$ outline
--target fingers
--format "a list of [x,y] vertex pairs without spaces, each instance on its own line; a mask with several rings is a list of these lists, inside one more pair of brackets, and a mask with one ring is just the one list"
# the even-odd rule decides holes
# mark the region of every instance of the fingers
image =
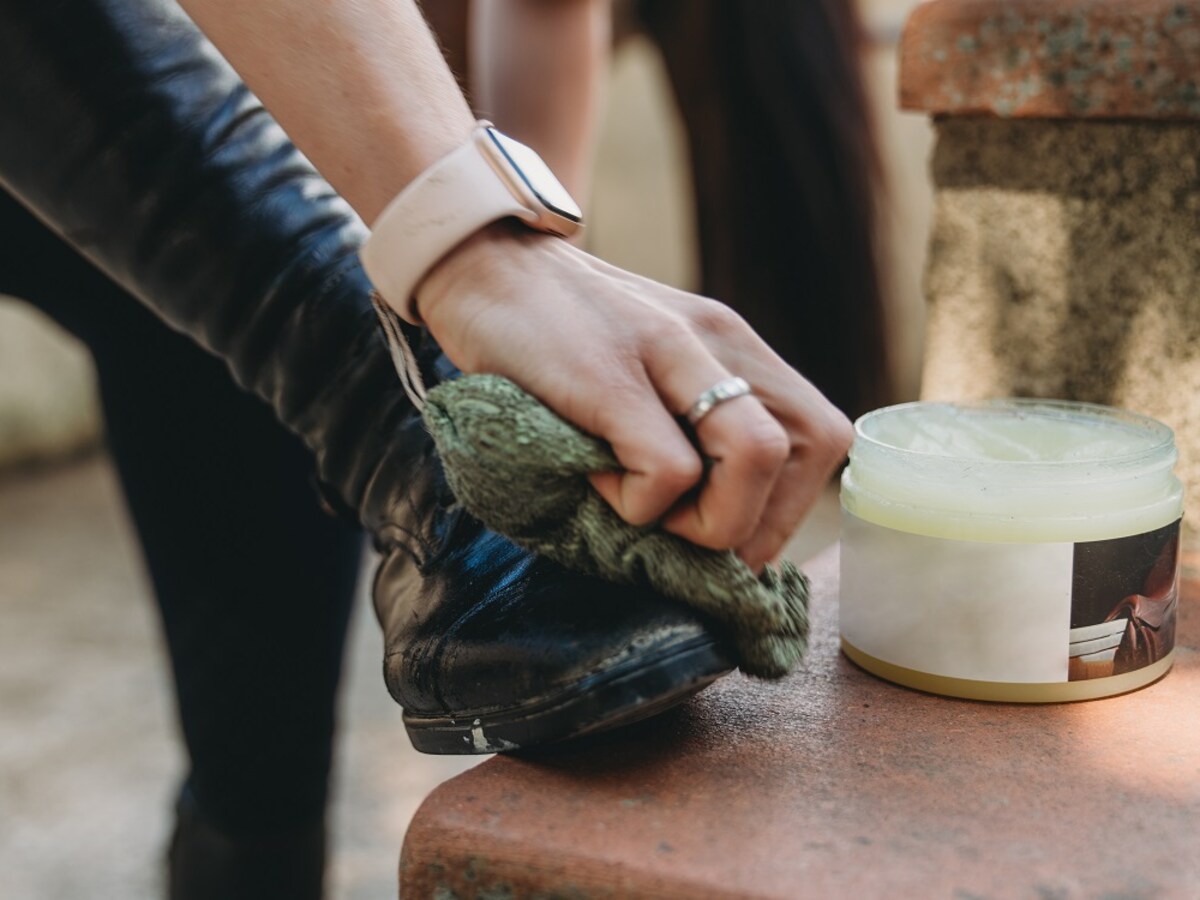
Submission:
[[699,423],[697,431],[704,454],[711,462],[706,481],[695,501],[673,511],[663,522],[666,529],[702,546],[718,549],[736,547],[751,539],[758,530],[765,510],[789,455],[787,434],[754,397],[743,397],[720,404]]
[[648,379],[629,389],[614,393],[609,402],[599,407],[592,430],[607,439],[623,469],[618,472],[599,473],[591,476],[591,484],[625,521],[635,525],[647,524],[658,519],[683,495],[699,482],[703,474],[702,460],[670,414],[666,410]]
[[[604,406],[608,414],[593,429],[610,440],[625,471],[593,476],[593,485],[624,519],[640,526],[661,517],[664,528],[696,544],[717,550],[734,548],[755,571],[778,555],[843,459],[853,435],[848,421],[822,395],[753,336],[742,347],[728,330],[717,352],[693,334],[683,330],[659,336],[654,352],[643,355],[647,380],[620,402]],[[684,414],[705,390],[733,374],[746,374],[755,393],[726,401],[713,408],[695,427],[709,469],[700,490],[693,498],[684,496],[701,478],[701,461],[672,414]],[[721,355],[734,361],[728,369],[717,359]]]
[[[780,424],[752,395],[724,401],[709,411],[695,426],[704,457],[710,461],[709,472],[696,499],[672,511],[663,522],[667,530],[702,546],[718,549],[737,547],[755,534],[789,453],[788,436]],[[676,340],[664,351],[650,358],[647,369],[669,410],[684,414],[706,390],[731,375],[701,342],[693,338]]]
[[767,563],[776,558],[813,505],[844,457],[850,440],[842,429],[838,428],[826,446],[794,446],[778,482],[791,489],[776,491],[766,506],[758,527],[751,538],[737,548],[738,554],[753,571],[757,572]]
[[791,440],[789,460],[779,482],[784,488],[774,494],[765,509],[760,527],[753,537],[738,549],[739,554],[755,572],[777,556],[846,457],[854,438],[854,430],[849,420],[807,381],[796,375],[799,384],[788,394],[791,406],[784,406],[780,398],[769,394],[764,398],[766,405],[783,421]]
[[[697,426],[697,434],[705,456],[715,460],[705,484],[695,501],[673,511],[663,523],[667,529],[698,544],[716,549],[734,548],[753,570],[777,557],[846,455],[854,435],[850,422],[807,381],[775,354],[735,313],[711,302],[700,307],[701,317],[697,322],[701,345],[733,373],[749,380],[755,396],[728,401],[713,409]],[[686,374],[666,367],[656,370],[664,395],[689,398],[675,408],[686,408],[704,388],[695,391],[695,368]]]
[[685,436],[674,414],[683,414],[705,390],[729,376],[705,346],[685,330],[669,329],[659,336],[652,353],[644,354],[646,379],[639,390],[626,391],[620,401],[601,406],[604,413],[593,429],[610,441],[624,471],[594,475],[592,484],[625,520],[640,526],[666,516],[663,527],[697,544],[716,549],[734,548],[753,538],[789,452],[788,438],[783,429],[754,397],[739,397],[720,404],[700,420],[697,431],[709,469],[697,498],[678,506],[679,499],[701,482],[704,473],[701,457]]

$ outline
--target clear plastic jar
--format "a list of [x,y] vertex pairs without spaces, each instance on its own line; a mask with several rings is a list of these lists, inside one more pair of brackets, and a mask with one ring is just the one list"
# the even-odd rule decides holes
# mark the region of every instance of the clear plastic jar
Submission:
[[1005,400],[975,405],[914,403],[877,410],[861,418],[842,484],[843,525],[841,593],[841,630],[844,653],[862,667],[888,680],[935,693],[998,701],[1045,702],[1088,699],[1133,690],[1159,678],[1171,667],[1177,599],[1179,527],[1184,489],[1172,470],[1177,457],[1171,429],[1155,420],[1102,406],[1060,401]]

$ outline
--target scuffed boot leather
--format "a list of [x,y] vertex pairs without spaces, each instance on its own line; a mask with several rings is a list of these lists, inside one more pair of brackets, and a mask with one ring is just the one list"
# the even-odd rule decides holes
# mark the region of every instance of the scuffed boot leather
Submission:
[[[557,740],[647,715],[696,691],[732,667],[723,643],[697,615],[656,595],[574,574],[514,546],[455,508],[422,422],[403,394],[380,336],[357,252],[366,231],[345,203],[325,184],[187,17],[169,0],[7,0],[0,5],[0,183],[165,320],[226,360],[239,384],[263,397],[316,454],[319,478],[371,533],[384,556],[373,590],[386,641],[385,677],[418,750],[442,753],[479,753]],[[419,351],[429,363],[439,353],[428,339]]]

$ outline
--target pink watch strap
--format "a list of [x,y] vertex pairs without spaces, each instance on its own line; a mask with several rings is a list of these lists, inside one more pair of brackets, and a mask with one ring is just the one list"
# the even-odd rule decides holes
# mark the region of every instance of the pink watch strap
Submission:
[[372,233],[359,252],[366,273],[387,305],[409,324],[422,324],[416,306],[415,292],[421,281],[443,256],[478,230],[494,221],[514,215],[529,222],[537,215],[517,199],[484,155],[479,142],[487,139],[483,123],[475,129],[470,140],[429,167],[390,202],[372,226]]

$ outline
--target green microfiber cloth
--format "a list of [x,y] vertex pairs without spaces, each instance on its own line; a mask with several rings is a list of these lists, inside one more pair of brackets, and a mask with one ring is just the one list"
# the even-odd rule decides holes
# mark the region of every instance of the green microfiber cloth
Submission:
[[780,678],[790,672],[806,650],[808,582],[789,562],[756,576],[732,551],[718,552],[701,548],[656,526],[634,527],[623,521],[591,487],[586,474],[620,469],[608,445],[576,429],[506,378],[489,375],[467,375],[429,390],[423,414],[442,459],[448,483],[461,505],[490,528],[566,567],[620,583],[645,584],[698,610],[730,629],[742,671],[763,678]]

